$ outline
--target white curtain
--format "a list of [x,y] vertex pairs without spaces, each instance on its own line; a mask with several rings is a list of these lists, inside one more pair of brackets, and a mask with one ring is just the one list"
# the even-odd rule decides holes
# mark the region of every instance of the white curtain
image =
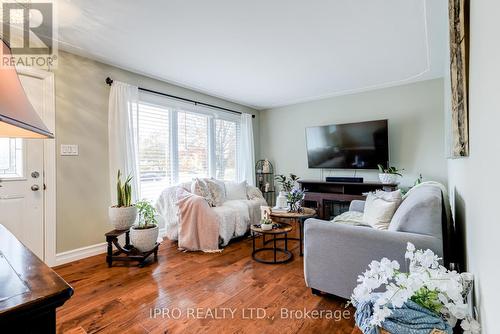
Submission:
[[109,99],[108,120],[109,152],[109,168],[111,197],[112,205],[115,205],[117,201],[116,189],[117,175],[119,169],[122,173],[122,179],[132,174],[132,198],[134,202],[138,200],[139,186],[138,179],[136,133],[134,130],[134,115],[137,107],[138,97],[138,87],[127,84],[122,82],[114,81],[111,87]]
[[242,113],[241,117],[240,146],[238,150],[238,181],[246,181],[250,185],[255,186],[255,160],[254,141],[253,132],[252,115],[244,113]]

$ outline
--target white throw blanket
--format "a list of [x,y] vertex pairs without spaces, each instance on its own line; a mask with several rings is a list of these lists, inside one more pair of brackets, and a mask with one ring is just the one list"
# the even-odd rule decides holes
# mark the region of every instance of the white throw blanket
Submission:
[[[211,208],[216,214],[219,225],[219,236],[222,246],[226,246],[232,238],[242,236],[249,230],[249,226],[253,224],[258,224],[260,220],[260,206],[268,205],[255,187],[249,187],[248,193],[250,198],[249,200],[232,200],[224,202],[222,206]],[[171,240],[178,240],[179,236],[179,219],[178,215],[179,209],[178,205],[177,190],[178,186],[173,186],[165,189],[160,196],[156,204],[159,215],[160,225],[164,225],[166,233],[166,237]]]

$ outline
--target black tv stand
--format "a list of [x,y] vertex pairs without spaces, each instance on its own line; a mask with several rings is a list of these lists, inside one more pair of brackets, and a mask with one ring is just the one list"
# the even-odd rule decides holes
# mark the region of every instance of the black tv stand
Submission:
[[365,200],[363,193],[371,192],[377,190],[393,191],[397,189],[398,184],[384,184],[377,182],[365,182],[361,183],[345,182],[330,182],[314,180],[298,180],[302,190],[305,190],[305,206],[314,208],[317,210],[319,218],[329,220],[335,216],[348,210],[351,200]]

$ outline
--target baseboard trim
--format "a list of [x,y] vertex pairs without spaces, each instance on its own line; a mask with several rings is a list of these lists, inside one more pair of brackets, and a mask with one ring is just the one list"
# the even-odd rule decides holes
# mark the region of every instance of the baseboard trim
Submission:
[[55,266],[58,266],[89,257],[105,253],[107,249],[107,244],[105,243],[101,243],[80,248],[59,253],[56,254]]
[[[55,262],[54,266],[58,266],[93,256],[101,254],[106,253],[107,249],[107,242],[96,244],[75,249],[59,253],[56,254]],[[167,229],[163,228],[159,230],[159,236],[164,238],[166,234],[166,230]]]

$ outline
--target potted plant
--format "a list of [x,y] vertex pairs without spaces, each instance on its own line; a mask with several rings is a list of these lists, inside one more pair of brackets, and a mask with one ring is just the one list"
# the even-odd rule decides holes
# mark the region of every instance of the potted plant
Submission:
[[293,189],[296,183],[300,178],[295,175],[290,173],[288,177],[284,175],[278,175],[274,178],[278,181],[276,182],[281,185],[281,190],[277,198],[276,205],[279,208],[286,208],[287,204],[287,196],[289,192]]
[[130,233],[130,237],[132,245],[141,252],[146,252],[151,250],[155,247],[159,233],[158,223],[156,219],[157,210],[147,201],[140,201],[135,204],[138,211],[139,218],[138,223],[131,228]]
[[397,182],[397,177],[399,176],[403,177],[401,172],[405,169],[400,170],[395,167],[389,167],[385,168],[382,164],[378,164],[378,168],[380,172],[379,177],[380,181],[384,184],[396,184]]
[[116,230],[125,230],[130,228],[134,223],[136,219],[137,213],[137,209],[132,203],[132,189],[131,184],[132,176],[128,176],[128,178],[122,184],[121,176],[121,172],[119,169],[117,179],[117,205],[111,206],[108,211],[109,220]]
[[260,222],[261,228],[262,230],[267,231],[272,230],[273,222],[271,219],[264,217],[266,218],[262,218]]

